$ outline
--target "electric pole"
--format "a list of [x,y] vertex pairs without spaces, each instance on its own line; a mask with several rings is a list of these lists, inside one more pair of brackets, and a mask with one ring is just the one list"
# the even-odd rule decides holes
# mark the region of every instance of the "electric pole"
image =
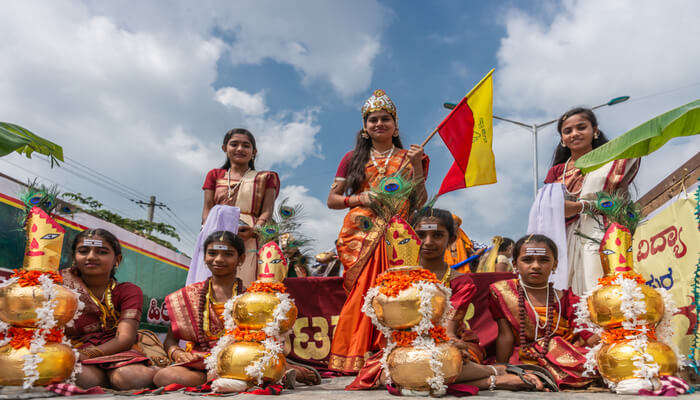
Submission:
[[153,222],[154,215],[154,211],[155,207],[163,208],[168,206],[167,205],[163,203],[158,203],[156,202],[156,198],[153,194],[150,198],[149,202],[140,201],[132,200],[135,203],[140,205],[144,205],[148,206],[148,220],[149,222]]

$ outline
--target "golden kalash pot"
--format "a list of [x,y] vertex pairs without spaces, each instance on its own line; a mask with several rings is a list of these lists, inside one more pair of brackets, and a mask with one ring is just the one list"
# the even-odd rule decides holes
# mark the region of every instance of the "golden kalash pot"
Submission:
[[[593,292],[587,300],[591,321],[596,324],[604,328],[608,328],[618,326],[626,319],[621,309],[622,302],[621,289],[620,285],[609,285],[601,288]],[[646,308],[646,312],[637,318],[641,320],[646,320],[648,324],[655,325],[662,320],[665,311],[663,300],[660,295],[655,289],[643,284],[638,284],[644,296],[643,300]]]
[[[246,373],[246,368],[264,356],[266,351],[262,343],[255,342],[236,342],[224,348],[219,354],[217,362],[217,375],[222,378],[236,379],[244,381],[251,381],[254,379]],[[274,382],[282,378],[286,369],[286,357],[282,354],[278,354],[276,360],[273,360],[263,367],[263,381],[270,382]]]
[[[283,286],[281,282],[286,277],[288,266],[287,261],[280,247],[274,242],[269,242],[262,246],[259,253],[258,280],[253,283],[248,291],[235,300],[232,310],[232,318],[238,328],[256,331],[261,331],[269,323],[274,321],[274,310],[282,302],[270,288]],[[247,373],[246,369],[262,359],[268,352],[262,342],[252,341],[240,341],[231,343],[222,349],[218,355],[216,372],[220,378],[235,379],[257,384],[257,379]],[[262,366],[263,381],[275,382],[282,378],[286,369],[286,359],[283,352],[279,352],[267,364]],[[297,307],[292,303],[291,308],[287,311],[286,316],[280,323],[277,330],[280,336],[271,338],[288,345],[287,341],[281,335],[293,328],[298,312]],[[263,288],[267,285],[268,291],[257,290],[257,288]]]
[[[435,377],[430,365],[431,355],[428,350],[410,346],[408,347],[397,347],[392,350],[387,359],[387,364],[392,381],[397,387],[420,391],[430,391],[428,380]],[[460,373],[462,366],[462,359],[460,350],[452,344],[446,343],[442,343],[437,346],[439,353],[438,359],[442,364],[440,370],[444,376],[446,385],[453,383]]]
[[[18,273],[20,281],[0,288],[0,320],[12,326],[22,329],[22,335],[28,332],[34,335],[39,325],[38,317],[36,310],[42,307],[47,299],[38,278],[37,272],[48,277],[58,273],[64,230],[42,208],[34,207],[29,210],[26,221],[27,242],[22,272]],[[47,342],[38,354],[41,358],[37,365],[38,379],[33,382],[33,386],[40,386],[63,381],[69,378],[77,361],[71,347],[61,343]],[[25,359],[32,354],[27,343],[16,349],[11,342],[0,349],[0,386],[23,386],[25,377]],[[53,283],[55,306],[53,310],[53,316],[56,321],[55,329],[61,329],[74,318],[78,305],[78,299],[75,293],[60,285]]]
[[[416,325],[421,321],[422,317],[420,313],[420,293],[414,286],[403,290],[395,297],[390,297],[380,293],[372,299],[372,303],[375,313],[379,322],[389,328],[399,330],[409,329]],[[431,300],[432,317],[431,322],[438,324],[446,309],[447,303],[447,297],[440,291],[436,291]],[[423,268],[411,266],[409,267],[396,267],[388,270],[386,272],[419,270]]]
[[[32,328],[36,327],[37,321],[36,309],[40,308],[46,299],[41,286],[27,286],[23,287],[17,282],[0,289],[0,320],[17,327]],[[77,310],[78,300],[73,292],[60,285],[55,285],[56,294],[55,299],[57,304],[53,311],[53,315],[57,322],[56,328],[62,328],[72,319]]]
[[[629,342],[618,342],[620,343],[604,344],[596,355],[599,373],[609,381],[617,383],[623,380],[636,378],[635,371],[639,368],[634,365],[635,359],[642,356]],[[667,345],[661,342],[650,340],[647,345],[646,354],[650,354],[654,361],[659,367],[659,376],[674,375],[678,368],[678,361],[674,351]]]
[[[39,379],[34,382],[34,386],[43,386],[64,381],[69,378],[73,370],[76,360],[73,351],[69,346],[59,343],[46,343],[43,347],[43,351],[40,353],[42,360],[38,365]],[[23,370],[24,362],[24,357],[30,355],[29,349],[25,347],[18,349],[14,349],[8,344],[0,348],[0,386],[22,386],[25,375]]]
[[[247,292],[242,295],[234,302],[233,311],[233,317],[237,326],[246,329],[260,330],[266,326],[266,324],[274,320],[273,314],[274,310],[281,302],[274,293],[264,292]],[[286,319],[282,321],[279,328],[280,332],[286,332],[292,328],[296,319],[298,311],[295,305],[286,314]]]

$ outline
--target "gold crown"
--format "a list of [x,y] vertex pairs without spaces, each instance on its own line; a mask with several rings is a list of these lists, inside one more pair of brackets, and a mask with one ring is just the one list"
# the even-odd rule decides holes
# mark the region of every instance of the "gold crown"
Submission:
[[404,219],[397,215],[391,218],[386,233],[386,237],[387,255],[390,267],[407,266],[418,266],[421,241],[413,229]]
[[43,210],[37,207],[33,207],[28,213],[25,224],[27,240],[23,265],[24,270],[33,270],[45,272],[58,272],[60,262],[63,240],[65,230]]
[[381,110],[383,110],[387,112],[393,116],[395,121],[399,120],[397,119],[397,110],[395,105],[389,96],[381,89],[376,89],[370,98],[366,100],[362,108],[362,114],[363,120],[369,113]]

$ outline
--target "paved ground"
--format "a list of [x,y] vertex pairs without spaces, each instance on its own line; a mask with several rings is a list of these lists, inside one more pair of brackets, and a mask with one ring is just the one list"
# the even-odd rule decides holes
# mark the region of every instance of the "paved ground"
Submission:
[[[351,377],[343,377],[339,378],[326,379],[323,384],[312,387],[303,386],[293,391],[286,390],[276,399],[283,400],[296,400],[305,399],[322,400],[331,399],[396,400],[399,397],[393,396],[382,390],[356,392],[343,391],[344,386],[350,382]],[[623,397],[607,392],[576,392],[572,391],[556,393],[498,391],[492,392],[482,391],[479,396],[490,398],[507,399],[572,399],[619,400]],[[157,396],[128,396],[108,395],[86,396],[73,397],[77,400],[93,400],[109,398],[116,398],[126,400],[144,399],[151,400],[201,399],[212,400],[220,397],[188,395],[184,393],[171,393]],[[12,394],[0,390],[0,399],[42,397],[47,395],[32,396],[27,393],[22,395]],[[265,398],[257,395],[245,394],[230,396],[236,400],[261,400]],[[683,400],[700,400],[700,391],[698,393],[684,396]],[[660,399],[655,397],[628,396],[629,399],[637,398]],[[454,397],[444,397],[445,400]]]

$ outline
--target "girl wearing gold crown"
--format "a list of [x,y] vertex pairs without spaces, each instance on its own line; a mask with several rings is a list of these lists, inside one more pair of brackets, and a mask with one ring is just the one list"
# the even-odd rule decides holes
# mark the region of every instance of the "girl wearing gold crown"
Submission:
[[[223,141],[222,150],[226,155],[226,160],[222,167],[213,169],[207,174],[203,187],[204,193],[204,205],[202,215],[202,225],[206,220],[210,211],[216,204],[240,207],[240,218],[247,226],[256,228],[264,225],[272,216],[275,201],[279,193],[280,183],[277,173],[273,171],[256,171],[254,162],[258,152],[253,134],[246,129],[236,128],[227,132]],[[245,238],[241,228],[241,236],[245,241],[246,255],[244,264],[239,268],[237,275],[247,287],[256,278],[258,242],[256,238],[248,233]]]
[[575,313],[574,306],[579,300],[570,290],[561,291],[554,289],[549,280],[551,273],[557,266],[557,247],[551,239],[544,235],[535,234],[519,239],[515,244],[513,254],[518,278],[494,283],[490,287],[490,310],[499,327],[499,334],[496,342],[497,362],[518,364],[523,363],[544,366],[559,386],[580,387],[589,384],[593,379],[583,377],[586,347],[594,345],[598,341],[597,337],[585,331],[576,334],[574,325]]
[[552,165],[543,183],[562,183],[565,187],[565,203],[566,233],[568,266],[561,266],[571,270],[559,271],[569,278],[567,287],[571,288],[576,295],[581,295],[595,287],[597,280],[604,275],[597,249],[593,247],[587,248],[584,244],[585,239],[575,233],[579,231],[588,236],[599,238],[598,226],[591,215],[586,215],[586,211],[593,211],[592,203],[596,198],[596,193],[602,191],[612,193],[620,190],[625,192],[639,170],[639,159],[625,159],[613,161],[596,170],[584,175],[573,164],[581,157],[609,141],[599,128],[595,114],[589,109],[577,107],[566,112],[559,118],[557,129],[560,135],[560,142],[553,155]]
[[[244,286],[236,274],[245,257],[245,249],[243,240],[231,232],[219,231],[209,235],[203,244],[205,263],[213,275],[204,281],[187,286],[167,296],[165,302],[171,323],[164,345],[169,358],[176,363],[159,371],[154,378],[154,383],[161,387],[173,383],[189,386],[199,386],[207,381],[204,359],[225,332],[222,314],[227,300],[245,291]],[[184,349],[177,345],[180,340],[188,341],[188,346]]]
[[326,203],[332,209],[349,209],[344,221],[336,244],[339,258],[344,267],[344,287],[348,295],[334,334],[328,368],[348,373],[356,373],[363,365],[366,354],[379,349],[380,335],[371,322],[361,311],[364,296],[376,277],[388,268],[384,246],[378,246],[382,235],[373,229],[366,230],[364,224],[377,224],[377,217],[369,207],[372,200],[369,193],[370,188],[377,185],[383,178],[396,174],[412,180],[416,185],[419,205],[426,201],[425,180],[428,170],[428,159],[421,146],[413,145],[408,150],[404,149],[399,135],[397,109],[391,100],[382,89],[375,91],[362,107],[363,128],[357,134],[355,148],[344,156],[340,163]]
[[80,387],[109,386],[119,390],[125,390],[149,387],[156,369],[147,365],[152,363],[145,354],[132,348],[137,342],[137,331],[142,312],[143,296],[140,288],[129,282],[118,282],[114,279],[115,271],[122,259],[121,249],[118,239],[108,231],[101,229],[81,231],[75,238],[72,247],[74,266],[61,271],[65,285],[77,291],[85,307],[72,327],[66,327],[66,333],[72,343],[79,350],[82,369],[76,382]]

